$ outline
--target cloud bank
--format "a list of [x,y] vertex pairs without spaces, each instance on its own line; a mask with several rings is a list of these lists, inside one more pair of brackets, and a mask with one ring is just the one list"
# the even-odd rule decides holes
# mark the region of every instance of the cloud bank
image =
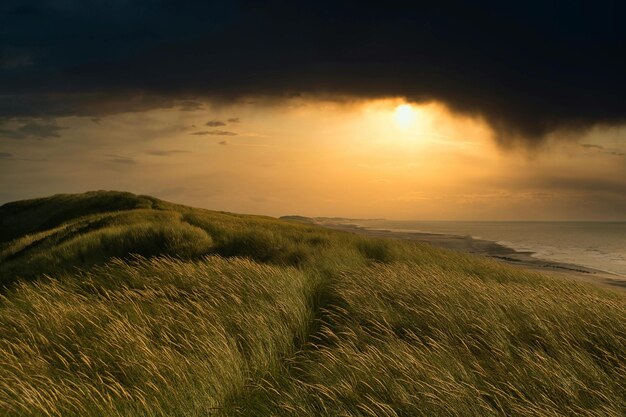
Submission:
[[0,117],[33,117],[75,115],[98,117],[112,113],[178,105],[187,110],[202,109],[201,100],[234,100],[251,96],[286,98],[301,94],[362,98],[400,96],[412,101],[441,101],[457,112],[485,118],[502,142],[520,141],[533,145],[557,129],[584,129],[598,125],[618,125],[626,122],[626,27],[622,21],[626,8],[623,2],[597,1],[592,4],[533,1],[514,3],[490,1],[388,2],[346,1],[293,2],[287,1],[185,2],[184,6],[170,0],[86,4],[81,2],[8,0],[0,5],[0,23],[4,30],[0,43]]

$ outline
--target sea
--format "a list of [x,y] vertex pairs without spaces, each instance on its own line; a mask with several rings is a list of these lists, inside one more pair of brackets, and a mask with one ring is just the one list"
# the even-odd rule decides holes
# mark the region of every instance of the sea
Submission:
[[368,220],[355,223],[366,228],[406,232],[419,232],[468,236],[478,239],[493,241],[518,251],[533,252],[532,256],[542,259],[579,265],[626,277],[626,222],[532,222],[518,221],[514,222],[498,221],[396,221],[385,220]]

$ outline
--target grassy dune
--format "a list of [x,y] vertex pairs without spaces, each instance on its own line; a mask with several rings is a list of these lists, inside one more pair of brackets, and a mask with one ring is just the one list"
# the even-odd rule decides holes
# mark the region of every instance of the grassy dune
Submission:
[[498,263],[413,242],[369,239],[296,222],[195,209],[126,193],[98,192],[18,202],[0,208],[0,416],[137,416],[274,415],[453,416],[622,416],[626,406],[626,297],[620,293],[515,269]]

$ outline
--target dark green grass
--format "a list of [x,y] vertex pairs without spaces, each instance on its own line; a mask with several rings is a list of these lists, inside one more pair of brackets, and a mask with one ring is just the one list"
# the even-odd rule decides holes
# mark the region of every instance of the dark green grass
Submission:
[[47,230],[55,227],[67,221],[90,214],[143,208],[156,209],[164,209],[173,205],[148,196],[139,196],[129,193],[109,191],[100,191],[81,194],[61,194],[46,198],[19,201],[6,204],[0,207],[0,242],[4,242],[26,234]]
[[626,408],[626,301],[623,294],[520,270],[488,260],[405,241],[370,239],[324,229],[305,223],[195,209],[127,193],[99,192],[12,203],[1,207],[0,286],[0,416],[44,415],[75,416],[323,415],[454,416],[512,415],[551,416],[621,416]]

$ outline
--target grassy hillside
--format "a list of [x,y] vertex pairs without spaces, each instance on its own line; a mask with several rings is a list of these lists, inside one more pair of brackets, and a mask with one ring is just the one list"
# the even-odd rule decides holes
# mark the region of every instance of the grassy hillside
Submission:
[[518,416],[622,416],[626,406],[626,297],[620,293],[527,272],[484,259],[405,241],[376,240],[324,229],[305,223],[195,209],[126,193],[98,192],[16,202],[0,208],[0,416],[203,416],[207,415]]

